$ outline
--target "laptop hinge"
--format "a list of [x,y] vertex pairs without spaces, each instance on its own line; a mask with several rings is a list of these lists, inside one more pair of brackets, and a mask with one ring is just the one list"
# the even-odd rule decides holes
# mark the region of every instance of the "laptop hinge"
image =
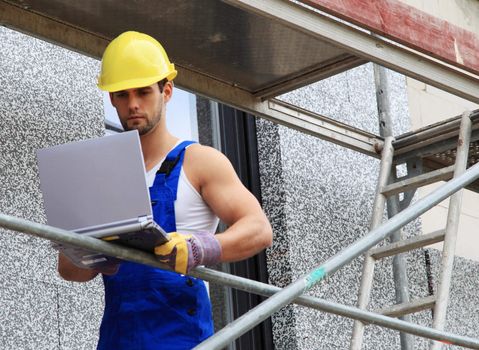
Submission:
[[146,215],[142,215],[144,216],[139,216],[138,218],[138,222],[142,223],[143,222],[148,221],[150,220],[150,216]]

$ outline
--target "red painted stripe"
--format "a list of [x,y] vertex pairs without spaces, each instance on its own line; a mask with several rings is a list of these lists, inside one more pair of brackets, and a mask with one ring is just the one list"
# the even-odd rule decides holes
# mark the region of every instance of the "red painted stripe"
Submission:
[[471,32],[396,0],[300,0],[304,3],[330,14],[389,38],[406,46],[417,50],[476,74],[479,74],[479,34]]

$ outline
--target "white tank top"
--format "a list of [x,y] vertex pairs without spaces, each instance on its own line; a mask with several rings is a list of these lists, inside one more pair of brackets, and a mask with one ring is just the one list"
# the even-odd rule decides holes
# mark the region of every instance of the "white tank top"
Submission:
[[[177,231],[181,233],[192,233],[200,231],[212,232],[212,233],[216,232],[219,220],[206,203],[201,196],[188,179],[182,167],[178,183],[177,198],[174,204],[175,209],[176,223]],[[146,173],[147,184],[149,188],[152,186],[155,178],[156,173],[159,169],[164,159]],[[179,144],[180,140],[175,146]]]

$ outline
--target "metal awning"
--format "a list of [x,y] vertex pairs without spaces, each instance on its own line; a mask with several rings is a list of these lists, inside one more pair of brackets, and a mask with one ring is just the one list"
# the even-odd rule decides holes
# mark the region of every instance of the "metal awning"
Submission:
[[[106,0],[15,0],[6,2],[17,7],[17,12],[27,11],[50,21],[64,24],[108,41],[127,30],[135,30],[149,34],[158,39],[164,46],[172,61],[181,67],[185,67],[204,76],[212,77],[229,85],[234,86],[256,96],[280,93],[345,70],[365,62],[347,51],[288,27],[272,19],[242,10],[217,0],[172,1],[168,0],[144,0],[128,1]],[[95,56],[99,57],[97,52],[89,52]],[[46,37],[55,41],[59,38]]]
[[[381,137],[279,101],[273,97],[341,72],[366,62],[371,61],[475,102],[479,102],[479,77],[431,58],[398,44],[383,36],[359,29],[322,12],[308,8],[296,1],[280,0],[187,0],[180,1],[151,0],[120,1],[112,0],[0,0],[0,24],[4,25],[99,59],[109,41],[124,30],[137,30],[151,34],[163,43],[179,72],[175,82],[182,88],[259,116],[375,157],[382,144]],[[310,4],[321,4],[324,0],[304,0]]]

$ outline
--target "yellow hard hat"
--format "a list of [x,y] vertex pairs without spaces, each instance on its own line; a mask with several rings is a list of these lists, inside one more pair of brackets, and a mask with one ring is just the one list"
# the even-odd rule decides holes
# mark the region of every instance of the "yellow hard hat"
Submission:
[[103,55],[100,75],[98,79],[98,87],[103,90],[110,92],[142,87],[151,85],[164,79],[171,81],[176,77],[177,73],[174,66],[170,61],[162,45],[156,40],[150,36],[142,33],[132,31],[128,31],[120,35],[110,42]]

